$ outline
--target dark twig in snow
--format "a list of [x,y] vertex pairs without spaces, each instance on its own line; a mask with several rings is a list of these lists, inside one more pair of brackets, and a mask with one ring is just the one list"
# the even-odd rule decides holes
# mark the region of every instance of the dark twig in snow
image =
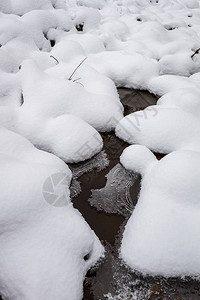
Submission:
[[[75,83],[82,85],[80,86],[84,87],[84,85],[82,83],[78,82]],[[74,80],[73,82],[75,82]]]
[[84,62],[87,58],[87,57],[83,59],[75,69],[72,73],[68,79],[68,80],[72,80],[72,78],[75,73],[78,69]]
[[195,55],[199,53],[200,49],[199,47],[191,56],[192,59]]
[[82,78],[76,78],[78,79],[74,79],[73,82],[75,82],[81,79]]
[[56,64],[59,64],[58,58],[57,60],[54,56],[51,55],[50,57],[54,59],[56,62]]

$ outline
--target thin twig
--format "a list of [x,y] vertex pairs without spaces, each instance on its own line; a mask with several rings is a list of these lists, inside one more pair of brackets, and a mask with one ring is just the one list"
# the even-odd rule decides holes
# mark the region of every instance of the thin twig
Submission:
[[78,69],[84,62],[87,58],[87,57],[83,59],[75,69],[72,73],[68,79],[68,80],[72,80],[72,78],[75,73]]
[[73,82],[75,82],[81,79],[82,78],[76,78],[78,79],[74,79]]
[[199,47],[191,56],[192,59],[195,55],[199,53],[200,49]]
[[84,87],[82,83],[78,82],[75,83],[79,84],[83,87]]
[[55,60],[58,65],[59,63],[58,59],[51,55],[50,57],[54,59]]

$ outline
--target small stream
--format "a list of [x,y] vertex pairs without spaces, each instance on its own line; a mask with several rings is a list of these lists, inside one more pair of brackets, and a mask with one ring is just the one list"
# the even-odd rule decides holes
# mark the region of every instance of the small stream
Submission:
[[[131,214],[138,199],[140,188],[140,176],[124,169],[119,162],[119,157],[128,144],[117,138],[113,132],[102,134],[104,145],[103,151],[94,158],[89,161],[70,166],[75,176],[74,184],[73,199],[74,207],[77,208],[102,242],[106,250],[106,254],[105,258],[98,267],[91,270],[87,274],[84,286],[84,296],[83,300],[119,300],[124,299],[145,300],[152,299],[163,300],[167,299],[180,300],[195,300],[200,299],[200,283],[194,280],[182,280],[177,278],[167,279],[160,277],[145,277],[133,271],[120,260],[118,251],[120,247],[122,234],[127,221]],[[157,97],[145,91],[130,90],[125,88],[118,88],[121,101],[124,107],[125,115],[129,114],[135,111],[143,109],[150,105],[156,104]],[[163,155],[156,155],[158,159],[162,159]]]

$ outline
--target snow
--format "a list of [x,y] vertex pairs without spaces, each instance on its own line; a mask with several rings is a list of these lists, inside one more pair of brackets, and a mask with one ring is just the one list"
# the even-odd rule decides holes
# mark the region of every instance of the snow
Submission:
[[1,5],[0,7],[3,12],[9,13],[13,13],[18,15],[22,15],[30,11],[35,10],[49,10],[53,8],[53,7],[58,8],[65,8],[64,1],[60,0],[14,0],[3,0],[1,1]]
[[21,104],[21,87],[19,78],[15,74],[9,73],[3,72],[5,71],[0,70],[0,106],[19,107]]
[[[200,273],[200,259],[199,255],[200,243],[198,239],[200,225],[199,222],[199,175],[200,169],[197,167],[200,163],[200,153],[191,151],[176,151],[157,161],[151,152],[143,146],[129,146],[122,155],[121,161],[126,168],[127,163],[132,171],[139,171],[138,166],[140,164],[143,175],[139,200],[132,215],[127,224],[123,235],[122,244],[120,252],[121,256],[129,266],[145,274],[158,275],[162,275],[166,277],[177,276],[186,276],[199,277]],[[144,171],[144,160],[147,162]]]
[[[134,170],[134,171],[143,175],[146,171],[146,168],[151,164],[156,161],[156,158],[153,153],[149,151],[149,149],[144,146],[140,145],[131,145],[125,149],[120,157],[120,162],[124,167],[125,168],[131,171]],[[141,158],[142,156],[142,160]]]
[[151,149],[152,151],[160,153],[168,153],[177,150],[181,149],[200,150],[198,138],[200,129],[199,124],[199,120],[194,116],[192,114],[176,108],[164,108],[161,106],[157,106],[159,107],[154,107],[155,113],[149,109],[145,109],[143,114],[139,112],[134,113],[126,117],[121,121],[117,127],[116,132],[117,136],[122,138],[131,144],[135,144],[136,143],[144,145]]
[[141,54],[129,55],[129,53],[117,51],[107,51],[99,54],[94,55],[90,55],[88,59],[88,63],[101,73],[105,74],[114,81],[117,86],[121,86],[129,88],[139,89],[143,89],[146,83],[151,78],[159,75],[159,70],[157,65],[155,62],[148,58],[143,57]]
[[187,52],[189,53],[184,53],[165,55],[159,62],[160,75],[161,74],[174,74],[182,76],[189,76],[194,73],[199,71],[199,67],[197,64],[197,62],[194,62],[191,58],[191,52]]
[[[30,60],[23,62],[20,72],[16,76],[20,77],[24,104],[14,110],[4,106],[0,111],[1,118],[0,124],[23,135],[39,148],[52,152],[67,162],[76,162],[91,158],[102,149],[102,140],[99,134],[94,128],[101,131],[108,131],[115,128],[116,124],[122,117],[122,106],[119,101],[119,97],[112,81],[89,67],[86,67],[81,71],[76,74],[81,82],[68,80],[76,65],[62,63],[55,67],[50,68],[45,72],[39,69],[38,65]],[[9,121],[9,116],[11,116],[11,124]]]
[[[73,209],[69,196],[71,173],[64,162],[75,163],[90,159],[102,150],[103,144],[100,132],[109,132],[115,130],[117,136],[133,145],[126,149],[119,160],[125,168],[141,173],[143,177],[140,199],[126,228],[122,244],[122,256],[130,266],[142,272],[167,276],[199,275],[198,242],[198,191],[200,115],[200,56],[197,50],[200,46],[199,0],[94,0],[0,0],[0,161],[1,221],[0,278],[0,293],[7,299],[71,299],[77,300],[82,298],[82,285],[86,272],[98,259],[103,251],[99,241],[78,212]],[[147,90],[161,97],[157,104],[123,118],[123,112],[116,86]],[[54,207],[47,202],[41,192],[45,181],[50,175],[67,173],[65,207]],[[158,162],[153,154],[146,147],[156,152],[170,154]],[[88,262],[82,258],[91,252]],[[109,190],[109,179],[104,191]]]
[[77,8],[77,6],[74,10],[73,7],[70,11],[70,14],[72,18],[74,26],[81,25],[83,25],[83,32],[88,32],[89,30],[98,28],[99,25],[101,20],[101,15],[98,9],[93,8],[83,7],[82,6]]
[[[0,241],[1,239],[0,260],[1,273],[0,277],[1,295],[7,299],[61,299],[71,299],[76,300],[82,298],[82,288],[84,277],[87,271],[103,254],[103,249],[98,239],[78,211],[73,208],[69,196],[69,185],[71,181],[71,172],[65,163],[53,155],[36,149],[30,142],[23,137],[0,127],[0,181],[1,199],[0,203],[1,211],[0,218],[1,230]],[[65,174],[65,181],[58,187],[56,196],[64,196],[64,204],[60,207],[56,207],[48,203],[42,193],[44,189],[43,185],[50,176],[54,176],[58,174]],[[83,258],[90,253],[88,261]]]
[[117,136],[132,144],[138,143],[146,146],[154,152],[165,153],[169,153],[173,151],[186,149],[191,150],[200,151],[199,136],[200,129],[199,116],[200,112],[199,91],[198,89],[193,89],[189,88],[181,88],[168,93],[161,97],[156,105],[148,107],[143,111],[139,111],[129,115],[122,119],[117,126],[116,131]]
[[[109,131],[113,130],[116,126],[119,121],[123,116],[123,109],[122,105],[119,101],[119,97],[115,86],[111,80],[103,75],[99,73],[94,69],[86,65],[82,65],[82,66],[75,74],[72,79],[72,81],[75,80],[75,83],[69,83],[70,89],[68,93],[68,98],[67,111],[79,117],[84,120],[92,126],[97,130],[102,132]],[[47,74],[60,78],[65,79],[65,86],[66,84],[66,79],[69,78],[76,66],[75,64],[68,64],[60,63],[60,64],[47,70]]]

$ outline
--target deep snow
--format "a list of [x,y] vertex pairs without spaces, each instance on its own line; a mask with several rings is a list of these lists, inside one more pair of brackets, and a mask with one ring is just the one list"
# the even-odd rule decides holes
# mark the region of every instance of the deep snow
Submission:
[[[0,233],[0,293],[6,299],[26,300],[31,299],[71,299],[76,300],[82,298],[82,286],[86,272],[103,254],[103,248],[98,239],[78,211],[74,209],[70,201],[69,185],[71,181],[71,172],[65,163],[54,155],[36,149],[31,143],[21,136],[4,128],[0,128],[0,183],[1,197],[0,206],[1,210],[0,219],[1,228]],[[51,203],[43,194],[47,191],[51,197],[56,197],[57,205],[62,198],[61,205],[56,206],[56,202]],[[46,190],[45,183],[51,177],[54,184],[58,183],[59,189],[54,190],[54,186],[48,185]],[[59,184],[59,177],[64,173],[63,181]]]
[[190,276],[199,278],[200,272],[200,259],[199,254],[200,244],[198,239],[200,226],[199,222],[199,196],[200,192],[199,181],[199,177],[200,153],[187,150],[177,151],[171,153],[158,162],[155,157],[146,147],[142,146],[133,145],[125,149],[121,157],[121,163],[127,168],[139,172],[143,175],[139,200],[131,217],[128,222],[122,239],[121,256],[131,267],[145,274],[171,276]]
[[[1,164],[0,203],[2,207],[0,217],[1,226],[0,293],[7,299],[47,299],[81,299],[84,275],[90,266],[98,260],[103,251],[98,239],[70,203],[69,192],[71,173],[63,161],[73,163],[89,159],[102,150],[103,143],[99,132],[115,131],[117,136],[131,144],[137,143],[146,146],[153,151],[170,154],[158,163],[149,150],[141,146],[126,149],[120,160],[125,168],[139,172],[144,176],[138,204],[125,230],[121,251],[122,256],[130,266],[143,272],[168,276],[181,275],[199,275],[198,217],[198,188],[199,156],[200,106],[199,101],[200,87],[200,55],[196,51],[200,46],[200,0],[103,0],[0,0],[0,142]],[[115,86],[147,90],[161,97],[156,105],[123,118],[123,109]],[[67,174],[65,194],[66,207],[54,207],[48,204],[41,193],[45,180],[54,173]],[[88,262],[82,258],[92,251]],[[146,255],[147,250],[153,255]],[[45,151],[37,150],[34,146]]]

